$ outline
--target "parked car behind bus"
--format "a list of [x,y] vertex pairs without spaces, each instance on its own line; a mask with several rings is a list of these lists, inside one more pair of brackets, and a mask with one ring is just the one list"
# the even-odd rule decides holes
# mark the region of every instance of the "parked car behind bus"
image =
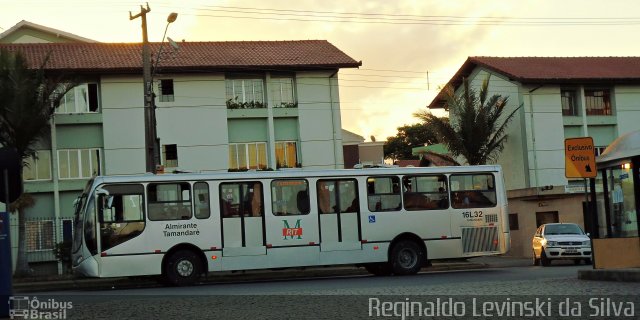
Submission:
[[591,264],[591,242],[589,237],[577,224],[571,223],[550,223],[541,225],[537,230],[532,240],[533,256],[533,264],[536,265],[548,266],[552,260],[572,260],[577,264],[584,260],[586,264]]

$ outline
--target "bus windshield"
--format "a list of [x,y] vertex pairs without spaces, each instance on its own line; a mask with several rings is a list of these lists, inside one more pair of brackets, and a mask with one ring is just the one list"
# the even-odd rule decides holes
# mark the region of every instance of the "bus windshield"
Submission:
[[73,245],[72,252],[77,252],[81,248],[82,238],[83,233],[82,228],[84,218],[83,211],[86,206],[88,195],[91,189],[93,183],[93,179],[90,179],[87,183],[82,193],[74,202],[74,232]]

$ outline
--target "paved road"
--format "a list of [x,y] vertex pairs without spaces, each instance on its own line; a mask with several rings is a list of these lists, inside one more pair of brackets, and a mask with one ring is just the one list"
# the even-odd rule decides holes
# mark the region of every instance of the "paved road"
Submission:
[[[396,277],[355,276],[237,283],[212,284],[181,288],[155,288],[105,291],[80,291],[52,293],[53,299],[73,301],[73,308],[68,311],[68,318],[87,319],[121,319],[158,318],[207,319],[211,318],[232,319],[296,319],[383,318],[380,312],[380,303],[394,303],[398,306],[405,302],[425,303],[449,299],[465,309],[462,315],[469,318],[475,318],[474,313],[496,316],[495,310],[478,309],[484,302],[509,304],[517,300],[533,303],[537,297],[543,304],[539,311],[543,314],[532,314],[536,318],[550,318],[549,314],[559,316],[560,303],[566,299],[581,313],[576,319],[597,315],[589,318],[609,318],[612,314],[603,312],[610,309],[608,298],[612,297],[634,315],[634,320],[640,312],[640,286],[636,283],[626,283],[577,280],[577,270],[592,268],[588,266],[574,266],[570,264],[560,264],[549,267],[525,266],[518,262],[521,266],[450,272],[425,273],[414,276]],[[393,318],[402,319],[400,312]]]

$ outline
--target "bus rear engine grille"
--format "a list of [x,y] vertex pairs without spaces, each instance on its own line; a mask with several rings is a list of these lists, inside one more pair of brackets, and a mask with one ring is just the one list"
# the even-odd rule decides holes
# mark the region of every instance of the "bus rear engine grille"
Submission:
[[463,253],[498,252],[498,230],[496,226],[491,227],[466,227],[462,228],[462,233]]

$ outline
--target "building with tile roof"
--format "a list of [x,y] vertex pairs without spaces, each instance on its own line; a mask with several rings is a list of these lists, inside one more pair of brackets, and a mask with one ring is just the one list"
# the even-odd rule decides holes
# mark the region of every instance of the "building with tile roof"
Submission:
[[48,27],[24,20],[23,20],[0,34],[0,43],[40,43],[63,42],[97,42],[94,40],[86,38],[60,30]]
[[[299,167],[313,169],[344,167],[338,79],[338,71],[343,68],[358,68],[361,64],[325,40],[289,41],[180,42],[175,46],[157,43],[150,44],[154,62],[153,79],[156,109],[158,143],[165,172],[183,171],[210,172],[234,170],[271,169]],[[25,191],[34,195],[37,205],[27,210],[27,217],[46,219],[29,226],[28,252],[51,253],[40,261],[53,260],[53,245],[68,237],[66,229],[53,227],[49,220],[72,218],[74,200],[92,175],[125,175],[146,173],[145,144],[142,53],[142,45],[138,43],[101,43],[46,28],[33,29],[20,27],[7,30],[0,39],[17,39],[19,43],[0,43],[0,48],[23,54],[31,66],[38,67],[47,55],[46,72],[72,74],[81,82],[66,95],[54,116],[51,138],[41,142],[36,155],[25,172]],[[22,40],[36,39],[32,44]],[[42,242],[43,238],[56,240]]]
[[[593,137],[596,156],[619,136],[637,129],[640,122],[640,57],[469,57],[447,84],[459,93],[464,78],[468,78],[472,87],[479,88],[483,80],[489,76],[489,95],[498,94],[509,97],[508,109],[520,108],[508,129],[508,141],[498,162],[504,169],[506,184],[508,188],[510,219],[512,231],[512,255],[526,256],[531,254],[531,237],[539,224],[550,222],[576,222],[582,224],[594,236],[606,237],[606,220],[603,215],[605,203],[590,202],[592,207],[598,209],[586,211],[584,179],[565,178],[565,138]],[[433,109],[445,107],[445,93],[443,89],[427,107]],[[600,189],[594,188],[596,193],[603,193]]]
[[365,142],[365,138],[359,135],[342,128],[344,164],[344,168],[350,169],[359,164],[371,166],[380,165],[384,164],[384,149],[383,151],[384,142],[379,142],[373,141]]

